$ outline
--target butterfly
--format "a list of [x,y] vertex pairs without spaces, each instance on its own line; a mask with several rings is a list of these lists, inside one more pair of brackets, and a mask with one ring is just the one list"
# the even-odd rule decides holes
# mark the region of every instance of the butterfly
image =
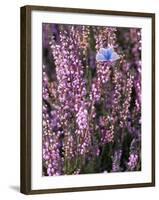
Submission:
[[106,61],[113,62],[121,58],[120,57],[117,53],[116,53],[112,47],[107,47],[109,48],[101,48],[97,54],[96,57],[96,61],[101,61],[102,62]]

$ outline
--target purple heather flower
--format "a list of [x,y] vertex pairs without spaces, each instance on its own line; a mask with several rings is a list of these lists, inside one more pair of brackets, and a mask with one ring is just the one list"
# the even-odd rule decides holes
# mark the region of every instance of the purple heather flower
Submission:
[[88,119],[87,120],[88,116],[88,112],[84,107],[83,109],[83,105],[82,108],[81,106],[77,114],[76,115],[77,118],[76,121],[78,125],[79,129],[84,130],[82,129],[86,129],[88,125],[87,126],[88,121],[87,123]]
[[112,47],[107,47],[109,48],[100,48],[100,49],[96,56],[96,60],[98,61],[105,62],[103,61],[108,61],[113,62],[119,59],[120,57],[114,50]]
[[128,167],[130,170],[131,171],[135,169],[138,163],[138,155],[136,154],[130,154],[129,158]]
[[112,172],[117,172],[121,171],[120,163],[121,161],[122,151],[123,150],[119,149],[114,152],[114,156],[112,158]]

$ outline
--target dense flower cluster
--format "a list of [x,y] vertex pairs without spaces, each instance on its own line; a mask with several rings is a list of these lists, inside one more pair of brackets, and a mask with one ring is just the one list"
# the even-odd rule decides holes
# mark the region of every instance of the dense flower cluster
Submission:
[[132,171],[141,170],[141,70],[141,30],[136,28],[122,28],[76,25],[52,24],[44,23],[42,27],[43,39],[43,76],[42,91],[43,101],[42,114],[43,126],[42,141],[43,149],[42,153],[43,161],[43,175],[48,176],[70,174],[76,174]]

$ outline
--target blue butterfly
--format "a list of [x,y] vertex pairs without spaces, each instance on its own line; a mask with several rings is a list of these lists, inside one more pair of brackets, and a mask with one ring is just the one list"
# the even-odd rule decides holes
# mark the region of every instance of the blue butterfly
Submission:
[[109,48],[101,48],[97,54],[96,56],[96,60],[99,61],[103,62],[106,61],[112,62],[118,60],[120,57],[114,50],[112,47],[107,47]]

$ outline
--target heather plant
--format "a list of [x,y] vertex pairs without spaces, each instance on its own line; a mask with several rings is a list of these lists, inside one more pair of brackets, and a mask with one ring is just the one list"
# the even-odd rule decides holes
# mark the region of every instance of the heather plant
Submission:
[[80,25],[71,25],[44,23],[42,27],[43,42],[42,43],[43,53],[42,98],[43,96],[42,119],[43,123],[42,128],[42,144],[43,176],[63,175],[80,174],[114,172],[137,171],[141,170],[141,29],[133,28],[128,28]]

